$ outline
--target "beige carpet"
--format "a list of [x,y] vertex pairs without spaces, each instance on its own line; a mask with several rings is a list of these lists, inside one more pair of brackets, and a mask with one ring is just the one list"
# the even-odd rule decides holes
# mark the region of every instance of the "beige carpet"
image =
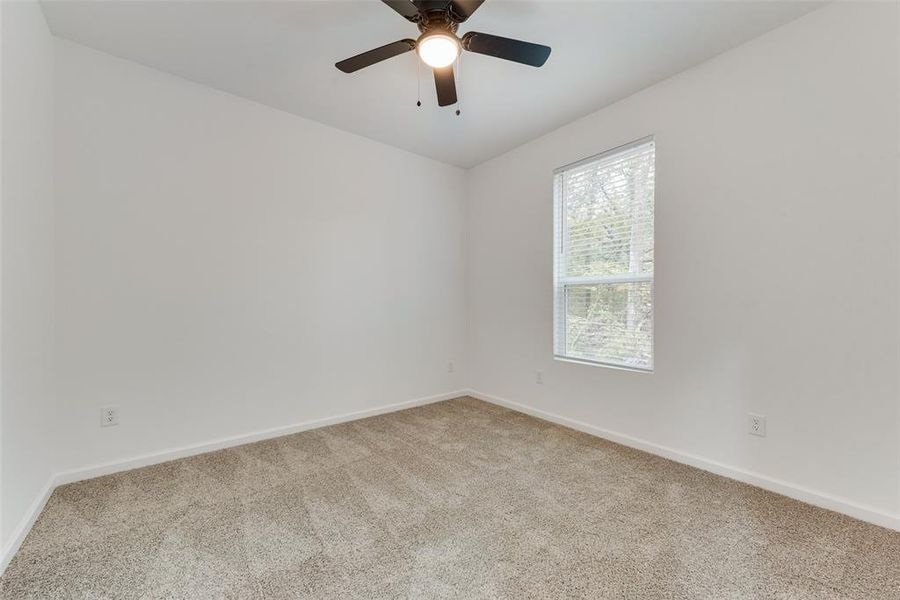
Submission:
[[472,399],[465,398],[275,439],[58,488],[0,583],[1,598],[643,598],[894,598],[900,598],[900,533],[892,532]]

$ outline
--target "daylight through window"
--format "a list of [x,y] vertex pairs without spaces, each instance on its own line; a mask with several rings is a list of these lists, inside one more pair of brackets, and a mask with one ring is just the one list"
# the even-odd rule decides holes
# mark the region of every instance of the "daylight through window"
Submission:
[[554,354],[561,358],[648,371],[653,371],[654,182],[655,168],[655,146],[652,138],[647,138],[556,170],[554,181],[555,212],[554,267],[555,303]]

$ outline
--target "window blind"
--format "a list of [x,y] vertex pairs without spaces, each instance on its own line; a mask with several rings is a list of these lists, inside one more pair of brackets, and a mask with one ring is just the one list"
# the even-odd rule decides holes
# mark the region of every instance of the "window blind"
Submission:
[[653,288],[655,145],[652,138],[646,138],[556,170],[554,177],[555,221],[554,250],[554,353],[555,357],[647,371],[653,371]]

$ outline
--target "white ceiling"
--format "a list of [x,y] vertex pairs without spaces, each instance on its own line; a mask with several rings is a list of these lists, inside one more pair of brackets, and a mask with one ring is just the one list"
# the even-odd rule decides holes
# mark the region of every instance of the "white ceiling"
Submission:
[[422,65],[422,108],[416,108],[416,60],[411,52],[348,76],[332,66],[338,60],[398,39],[416,36],[417,28],[377,0],[361,1],[214,2],[206,1],[107,1],[54,0],[42,2],[51,30],[57,35],[243,97],[458,166],[471,167],[774,28],[820,6],[814,2],[714,2],[587,2],[489,0],[459,30],[493,33],[549,45],[554,49],[545,67],[537,69],[472,53],[463,54],[458,86],[462,116],[454,116],[455,107],[437,108],[431,75]]

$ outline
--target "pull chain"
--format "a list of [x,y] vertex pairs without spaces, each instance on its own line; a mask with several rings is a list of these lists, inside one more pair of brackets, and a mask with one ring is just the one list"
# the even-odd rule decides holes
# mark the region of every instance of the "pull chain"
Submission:
[[417,107],[421,107],[421,95],[420,86],[421,88],[420,79],[420,62],[419,57],[414,52],[413,55],[416,65],[417,90]]
[[461,90],[461,72],[462,52],[460,52],[457,59],[456,64],[456,76],[457,98],[457,108],[455,112],[456,116],[459,116],[461,111],[459,107],[461,103],[460,104],[459,98],[463,94],[459,93]]

